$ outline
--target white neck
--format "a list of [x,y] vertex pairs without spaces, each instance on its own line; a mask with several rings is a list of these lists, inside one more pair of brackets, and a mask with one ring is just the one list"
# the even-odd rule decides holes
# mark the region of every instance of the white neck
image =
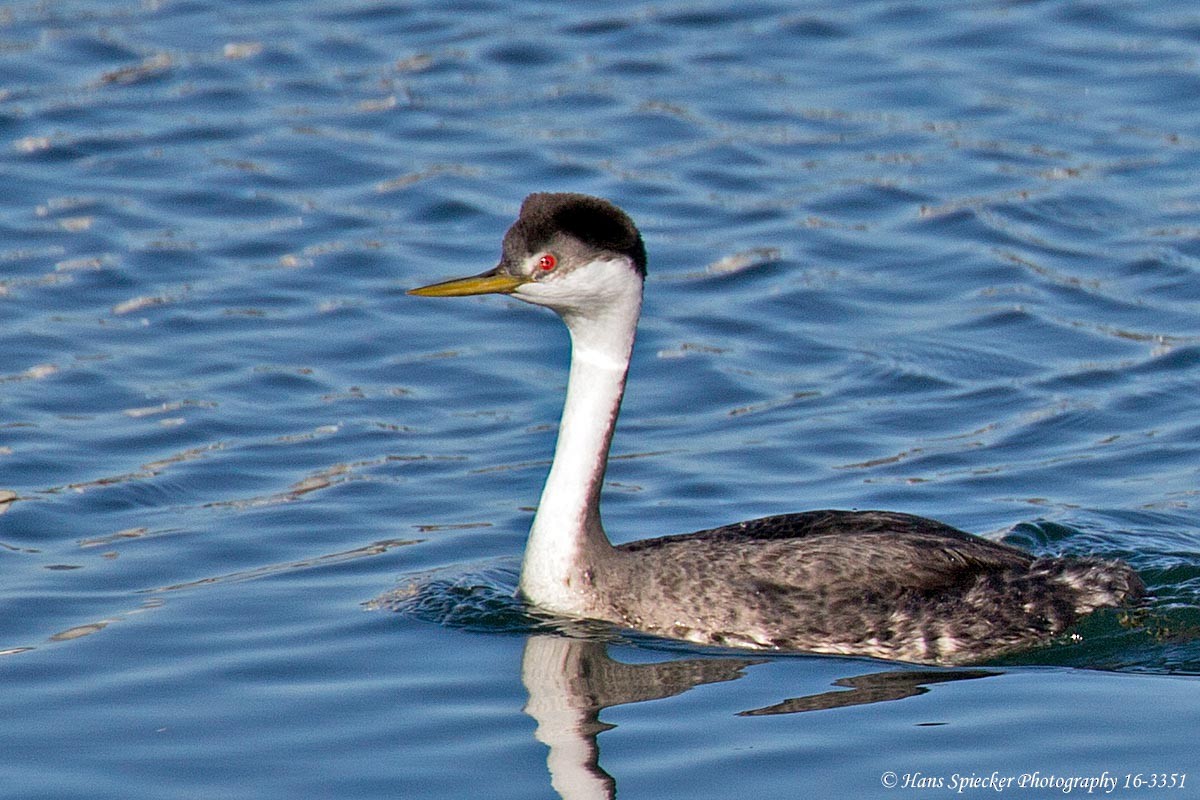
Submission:
[[525,551],[519,589],[532,603],[562,614],[586,616],[593,596],[594,569],[600,570],[613,550],[600,521],[599,502],[609,448],[625,384],[641,302],[641,280],[627,266],[616,261],[611,270],[606,263],[589,264],[590,280],[605,279],[606,301],[586,308],[556,306],[571,333],[572,355],[567,392],[554,458]]

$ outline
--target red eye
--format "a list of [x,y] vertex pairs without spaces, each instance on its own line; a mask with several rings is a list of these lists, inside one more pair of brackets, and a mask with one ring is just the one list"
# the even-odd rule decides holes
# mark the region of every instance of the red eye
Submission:
[[553,254],[547,253],[541,256],[538,262],[538,268],[544,271],[549,271],[554,269],[557,264],[557,259]]

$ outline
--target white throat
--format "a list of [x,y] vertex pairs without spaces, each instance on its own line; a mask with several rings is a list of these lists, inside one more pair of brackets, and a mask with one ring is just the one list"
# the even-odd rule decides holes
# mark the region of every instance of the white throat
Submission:
[[623,261],[597,261],[562,277],[557,287],[534,285],[527,294],[518,290],[517,297],[554,308],[564,320],[571,334],[572,353],[567,392],[553,461],[527,543],[520,579],[520,591],[534,604],[565,615],[586,616],[594,598],[594,570],[602,570],[613,551],[601,524],[599,503],[610,443],[623,393],[641,304],[642,279]]

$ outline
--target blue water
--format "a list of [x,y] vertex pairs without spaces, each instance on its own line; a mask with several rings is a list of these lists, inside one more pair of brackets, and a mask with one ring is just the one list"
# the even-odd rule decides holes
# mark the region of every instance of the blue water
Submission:
[[[965,778],[1011,778],[1007,796],[1059,797],[1068,778],[1116,780],[1108,797],[1200,797],[1195,738],[1200,712],[1200,14],[1191,2],[746,3],[254,2],[7,2],[0,13],[0,796],[17,798],[576,797],[935,797],[956,795]],[[1054,645],[971,670],[931,670],[859,659],[717,651],[544,617],[512,598],[520,552],[550,456],[565,377],[566,335],[553,315],[499,297],[435,302],[404,296],[406,287],[490,268],[523,195],[532,190],[592,191],[619,202],[640,222],[651,256],[644,317],[606,488],[605,525],[621,541],[813,507],[887,508],[923,514],[1037,551],[1128,558],[1156,595],[1143,615],[1100,614]],[[996,788],[968,784],[961,795],[996,796]]]

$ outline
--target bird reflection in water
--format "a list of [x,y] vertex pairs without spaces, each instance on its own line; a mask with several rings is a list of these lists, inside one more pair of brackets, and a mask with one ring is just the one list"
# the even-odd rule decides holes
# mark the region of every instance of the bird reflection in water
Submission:
[[[523,655],[522,678],[529,696],[525,711],[537,722],[536,738],[550,748],[547,760],[553,788],[566,800],[616,797],[616,780],[601,767],[597,735],[615,727],[598,719],[603,708],[671,697],[701,685],[742,678],[745,669],[765,661],[740,658],[696,658],[634,664],[617,661],[609,656],[605,642],[551,634],[534,634],[528,638]],[[770,706],[742,711],[738,715],[748,717],[833,709],[908,698],[926,693],[930,684],[986,677],[1002,673],[975,669],[916,670],[900,669],[839,679],[833,683],[846,689],[787,699]]]

